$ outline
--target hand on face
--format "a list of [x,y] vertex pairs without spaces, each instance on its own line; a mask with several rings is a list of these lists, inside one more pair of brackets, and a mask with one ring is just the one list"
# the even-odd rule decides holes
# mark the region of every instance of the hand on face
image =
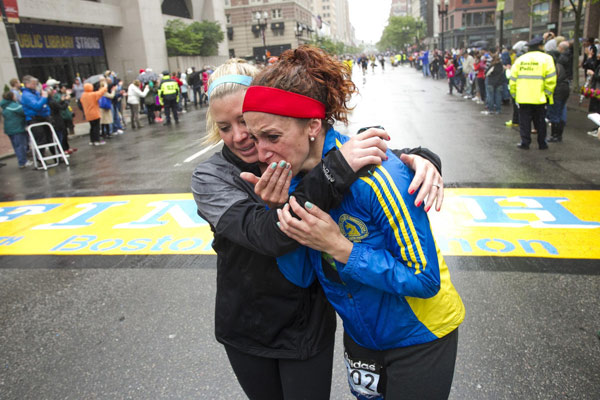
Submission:
[[[346,263],[352,250],[353,244],[343,236],[336,222],[332,219],[330,215],[322,211],[315,205],[309,203],[305,203],[305,208],[301,207],[292,195],[289,202],[282,209],[278,209],[279,225],[280,229],[288,236],[301,244],[317,250],[326,252],[342,263]],[[293,211],[300,219],[293,217],[290,212],[290,206]]]
[[274,162],[267,167],[260,178],[249,172],[242,172],[240,175],[242,178],[255,186],[255,192],[270,208],[274,208],[283,204],[288,200],[288,194],[292,176],[291,169],[291,165],[284,161],[277,163]]

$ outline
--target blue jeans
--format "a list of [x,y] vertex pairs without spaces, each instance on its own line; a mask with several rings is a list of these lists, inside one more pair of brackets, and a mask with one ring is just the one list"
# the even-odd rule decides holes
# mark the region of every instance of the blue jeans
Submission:
[[23,166],[27,161],[28,134],[24,132],[16,134],[12,135],[9,135],[14,151],[18,161],[19,166]]
[[117,105],[113,104],[112,107],[113,122],[112,127],[112,131],[114,132],[118,130],[119,129],[123,129],[120,118]]
[[512,99],[509,91],[508,83],[506,83],[502,85],[502,100],[504,101]]
[[486,76],[485,81],[485,90],[486,94],[485,101],[485,105],[488,110],[493,111],[494,103],[494,99],[493,97],[494,93],[494,88],[488,83],[488,79]]
[[425,77],[430,76],[429,64],[423,64],[422,67],[423,74]]
[[504,85],[500,86],[492,87],[494,86],[489,86],[489,97],[491,106],[490,111],[496,112],[499,113],[501,112],[501,108],[503,97],[503,87]]
[[554,105],[547,105],[547,118],[551,123],[566,122],[567,116],[567,112],[566,101],[560,101],[554,100]]
[[202,85],[194,85],[192,89],[193,91],[194,105],[197,106],[199,102],[202,107]]

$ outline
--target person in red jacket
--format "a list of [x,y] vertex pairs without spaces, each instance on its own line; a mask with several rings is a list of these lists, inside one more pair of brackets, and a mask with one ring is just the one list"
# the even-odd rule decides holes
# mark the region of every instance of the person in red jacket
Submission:
[[485,82],[485,76],[486,62],[485,57],[482,56],[474,65],[474,70],[476,73],[476,79],[477,85],[479,92],[479,100],[484,103],[486,99]]
[[449,90],[448,94],[451,95],[453,94],[453,86],[455,86],[454,82],[456,69],[452,61],[452,59],[446,59],[445,65],[444,69],[445,69],[448,80]]
[[84,92],[80,99],[84,112],[86,120],[90,123],[90,140],[89,144],[97,146],[105,144],[105,141],[100,139],[100,117],[101,117],[99,104],[99,100],[107,90],[107,85],[106,81],[101,81],[99,90],[93,92],[93,85],[90,83],[84,83]]

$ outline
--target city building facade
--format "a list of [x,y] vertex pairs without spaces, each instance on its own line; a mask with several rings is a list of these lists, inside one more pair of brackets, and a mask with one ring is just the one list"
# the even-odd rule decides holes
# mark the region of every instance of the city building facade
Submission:
[[311,10],[315,18],[320,18],[321,21],[329,26],[330,32],[329,37],[333,40],[342,42],[347,45],[351,45],[355,43],[354,30],[350,22],[349,13],[349,7],[348,0],[311,0]]
[[278,56],[286,50],[308,42],[313,38],[314,26],[312,14],[310,10],[311,0],[295,0],[291,1],[273,0],[266,1],[260,0],[225,0],[225,15],[227,27],[227,34],[229,49],[229,56],[256,60],[262,62],[267,61],[270,56]]
[[[503,15],[503,44],[510,46],[520,40],[528,40],[537,35],[541,35],[545,32],[552,31],[557,35],[563,36],[567,39],[575,39],[575,14],[572,10],[569,0],[552,0],[531,2],[516,0],[506,0]],[[600,3],[585,1],[583,7],[582,17],[580,29],[582,37],[592,37],[596,38],[600,36]]]
[[409,10],[410,0],[392,0],[392,3],[390,9],[390,16],[408,16],[409,14]]
[[[149,67],[158,72],[168,68],[168,60],[164,27],[169,20],[177,18],[187,23],[204,20],[216,21],[226,30],[223,0],[25,0],[18,0],[18,23],[14,25],[18,46],[10,46],[7,30],[4,23],[0,30],[0,80],[7,83],[11,78],[32,75],[44,82],[49,76],[65,83],[72,83],[77,74],[84,78],[110,69],[116,71],[127,83],[136,78],[140,69]],[[227,41],[223,40],[219,47],[219,55],[227,55]]]
[[440,24],[439,28],[440,46],[443,39],[445,49],[458,48],[477,47],[496,48],[496,0],[447,0],[440,2],[438,12]]

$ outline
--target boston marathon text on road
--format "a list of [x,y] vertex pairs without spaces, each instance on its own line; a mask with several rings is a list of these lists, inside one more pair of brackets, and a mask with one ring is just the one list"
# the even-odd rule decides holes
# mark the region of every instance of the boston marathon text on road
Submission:
[[[0,255],[39,254],[213,254],[211,247],[212,233],[207,223],[197,215],[195,204],[190,194],[145,195],[50,199],[4,203],[0,203],[0,224],[2,231],[0,238]],[[442,213],[429,213],[438,244],[445,255],[532,256],[566,258],[600,258],[600,251],[594,238],[600,231],[600,212],[592,205],[600,203],[600,191],[563,191],[512,189],[448,189]]]

